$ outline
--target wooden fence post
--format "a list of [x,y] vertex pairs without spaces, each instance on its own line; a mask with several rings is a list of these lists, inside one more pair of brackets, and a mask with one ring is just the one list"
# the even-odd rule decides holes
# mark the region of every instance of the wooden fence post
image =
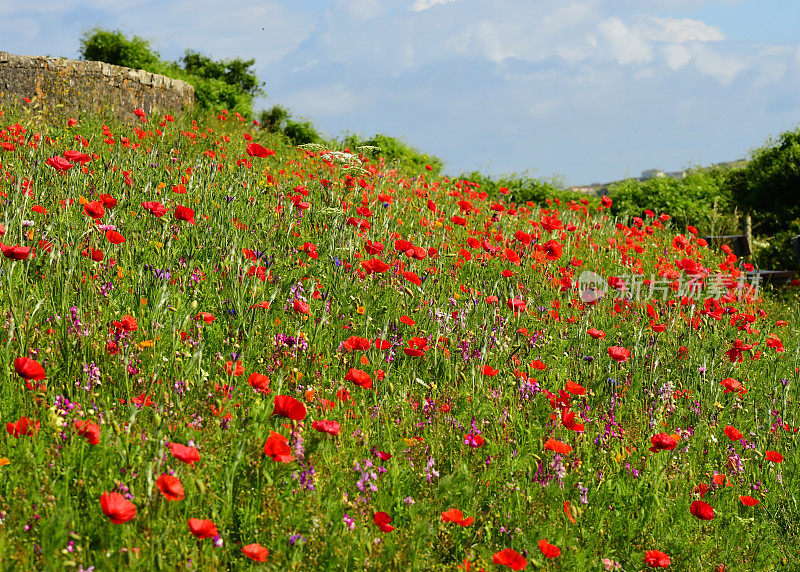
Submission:
[[754,247],[752,235],[752,227],[751,216],[749,212],[746,212],[744,219],[744,233],[748,242],[748,244],[752,254],[750,255],[754,257]]

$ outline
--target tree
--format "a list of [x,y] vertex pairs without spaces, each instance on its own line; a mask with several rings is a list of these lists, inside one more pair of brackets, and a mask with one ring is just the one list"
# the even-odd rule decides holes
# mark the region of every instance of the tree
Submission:
[[290,116],[290,111],[285,107],[277,104],[268,110],[263,110],[260,115],[259,120],[261,129],[271,132],[281,132],[284,126],[286,121]]
[[754,228],[766,234],[772,234],[785,228],[787,222],[800,218],[800,128],[782,133],[778,140],[770,140],[767,145],[753,151],[751,159],[737,178],[731,180],[730,190],[734,200],[742,209],[752,214]]
[[81,46],[80,50],[82,59],[93,61],[100,61],[115,65],[138,69],[146,69],[161,61],[158,54],[152,50],[148,41],[138,36],[134,36],[129,39],[120,31],[110,31],[98,27],[86,31],[80,41]]
[[252,98],[263,93],[262,84],[252,68],[255,64],[255,59],[244,60],[237,58],[216,61],[207,56],[191,50],[187,50],[181,61],[185,72],[203,78],[220,80],[229,85],[236,87],[239,91],[248,95]]
[[260,115],[259,119],[261,128],[267,131],[275,133],[282,133],[293,145],[301,145],[311,143],[319,143],[325,140],[310,121],[299,121],[291,119],[291,112],[285,107],[277,104],[268,110],[263,110]]
[[746,167],[728,180],[731,196],[740,208],[751,215],[753,232],[761,235],[756,256],[759,265],[768,268],[797,268],[798,264],[792,245],[792,238],[800,233],[800,128],[780,134],[777,140],[770,139],[765,146],[755,149]]
[[262,84],[252,68],[256,64],[254,59],[247,60],[236,58],[217,61],[189,49],[179,62],[164,61],[150,46],[149,42],[137,36],[129,38],[120,31],[110,31],[98,27],[86,31],[81,40],[81,55],[83,59],[100,61],[132,68],[144,70],[187,82],[195,88],[195,106],[200,109],[217,111],[223,109],[251,117],[253,113],[252,106],[254,97],[262,94]]

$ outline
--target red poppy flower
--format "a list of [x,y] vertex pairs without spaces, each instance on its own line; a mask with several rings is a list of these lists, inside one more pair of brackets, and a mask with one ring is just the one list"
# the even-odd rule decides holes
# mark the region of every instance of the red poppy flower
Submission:
[[235,364],[230,360],[225,362],[225,371],[227,375],[231,375],[235,377],[239,377],[243,375],[245,370],[241,360],[237,360]]
[[362,262],[362,266],[367,272],[372,273],[382,273],[387,271],[390,267],[389,265],[378,259],[373,258],[369,260]]
[[526,302],[523,300],[515,298],[510,298],[507,302],[507,307],[514,312],[515,316],[516,315],[521,312],[525,312],[526,308]]
[[783,455],[776,451],[765,451],[765,458],[769,461],[776,463],[781,463],[784,459]]
[[293,397],[285,395],[277,395],[274,400],[274,408],[272,414],[288,418],[297,421],[305,419],[307,413],[305,405]]
[[196,221],[195,220],[195,211],[192,209],[178,204],[175,208],[174,215],[176,220],[182,220],[194,225]]
[[104,514],[109,517],[112,523],[117,524],[123,524],[133,519],[136,515],[136,509],[135,505],[126,499],[122,494],[114,492],[106,492],[100,497],[101,508]]
[[416,325],[416,323],[413,319],[406,315],[402,315],[399,319],[400,322],[407,325],[412,326]]
[[132,316],[128,315],[124,315],[120,321],[114,321],[113,323],[116,328],[129,332],[133,332],[138,330],[138,323],[136,319]]
[[179,501],[184,499],[185,495],[184,488],[180,479],[174,476],[166,474],[161,474],[156,481],[156,485],[163,495],[168,501]]
[[35,434],[39,431],[41,422],[38,420],[35,421],[24,416],[21,416],[15,423],[8,422],[6,426],[7,432],[14,437],[17,438],[24,435],[30,436]]
[[355,350],[365,351],[370,348],[370,342],[368,339],[356,336],[352,336],[342,343],[343,348],[349,351],[357,351]]
[[264,158],[275,154],[274,150],[266,148],[256,143],[248,143],[246,150],[247,154],[252,157],[257,157]]
[[340,425],[337,421],[333,420],[319,420],[312,423],[312,428],[317,431],[322,433],[326,433],[335,436],[339,434],[340,430]]
[[148,201],[141,203],[144,208],[149,211],[158,218],[162,217],[169,209],[167,208],[159,202]]
[[610,346],[607,350],[609,356],[618,363],[630,361],[629,360],[631,354],[630,350],[623,347],[615,346]]
[[295,313],[306,314],[310,314],[310,305],[304,301],[299,299],[295,299],[293,305],[293,309]]
[[396,529],[388,523],[392,522],[391,516],[384,512],[380,511],[375,513],[373,518],[374,522],[382,532],[387,533],[391,532]]
[[367,240],[365,244],[365,249],[367,253],[373,256],[379,254],[383,251],[385,247],[383,243],[375,241]]
[[515,571],[526,569],[527,565],[527,561],[523,556],[513,549],[507,548],[494,554],[492,560],[493,564],[508,567]]
[[59,156],[54,156],[46,160],[46,163],[57,171],[60,172],[65,172],[74,166],[72,163],[63,157]]
[[169,447],[170,451],[174,457],[190,465],[192,465],[200,460],[199,452],[196,448],[177,443],[169,443]]
[[710,504],[700,500],[697,500],[691,503],[690,510],[691,514],[699,519],[704,520],[711,520],[716,517],[713,509]]
[[416,273],[409,271],[404,271],[402,274],[405,279],[414,284],[421,287],[422,282],[420,278]]
[[443,522],[452,522],[462,527],[471,526],[474,522],[474,517],[464,518],[463,512],[458,509],[450,509],[441,513],[441,517]]
[[677,445],[677,441],[670,435],[666,433],[660,433],[651,437],[651,444],[650,451],[655,452],[663,450],[673,450]]
[[593,338],[596,339],[605,338],[606,334],[604,331],[592,328],[591,328],[587,330],[588,335]]
[[485,440],[480,434],[472,433],[468,433],[463,436],[464,443],[469,445],[472,449],[481,447],[485,444]]
[[716,473],[712,476],[712,480],[715,486],[724,486],[729,487],[733,486],[729,479],[723,474]]
[[671,560],[668,554],[655,550],[646,551],[644,562],[648,567],[659,568],[666,568],[670,566]]
[[294,458],[289,447],[287,438],[283,435],[270,430],[270,434],[264,446],[264,454],[270,457],[273,461],[285,463],[291,462]]
[[548,449],[560,454],[568,454],[572,451],[572,447],[569,445],[560,441],[550,438],[545,444],[545,449]]
[[84,213],[94,219],[98,219],[103,217],[105,213],[105,209],[103,205],[100,201],[92,201],[84,205]]
[[345,377],[345,380],[350,381],[359,386],[365,389],[371,389],[373,386],[371,376],[366,372],[360,369],[350,368]]
[[739,497],[742,504],[750,507],[758,505],[760,502],[759,500],[753,497],[745,495],[743,495]]
[[101,262],[104,258],[104,254],[101,250],[89,247],[81,251],[81,255],[85,257],[91,258],[95,262]]
[[518,266],[521,264],[520,256],[514,251],[510,249],[506,248],[504,251],[505,258],[510,262]]
[[563,245],[555,240],[549,240],[542,246],[546,257],[548,260],[553,261],[558,260],[562,255],[563,249]]
[[212,313],[204,312],[199,312],[196,319],[198,320],[198,321],[202,319],[204,321],[208,324],[212,324],[215,319],[215,318]]
[[202,520],[193,518],[188,520],[188,526],[191,532],[196,538],[201,539],[212,538],[219,535],[217,528],[211,519]]
[[43,368],[37,361],[26,357],[19,357],[15,359],[14,363],[16,374],[27,380],[31,380],[38,381],[43,380],[46,376],[45,370]]
[[575,421],[576,413],[565,408],[561,412],[561,419],[564,426],[568,429],[578,432],[583,432],[585,429],[585,425],[582,423],[576,423]]
[[565,390],[574,395],[586,395],[586,388],[570,380],[567,380]]
[[254,372],[249,376],[248,381],[249,385],[263,394],[268,394],[271,390],[269,389],[270,379],[268,376],[258,373]]
[[483,365],[481,369],[481,373],[485,376],[489,377],[493,377],[497,375],[499,373],[499,369],[495,369],[490,366],[491,365],[486,364],[484,365]]
[[83,164],[87,163],[91,160],[91,156],[85,153],[79,151],[71,150],[66,151],[62,154],[64,158],[72,163],[79,163]]
[[257,543],[252,543],[254,544],[249,544],[242,547],[242,552],[244,556],[254,561],[259,562],[265,562],[267,559],[269,553],[268,549]]
[[100,426],[87,420],[75,421],[74,426],[78,435],[84,437],[90,445],[95,445],[99,444],[99,439],[101,434],[101,430]]
[[743,384],[739,381],[735,379],[731,378],[725,378],[720,383],[725,389],[724,393],[737,392],[741,395],[742,394],[747,393],[747,391]]
[[31,249],[30,247],[25,247],[18,245],[4,245],[0,242],[0,249],[5,257],[14,260],[24,260],[28,259],[30,255]]
[[116,207],[118,203],[117,199],[106,193],[101,193],[98,198],[105,208],[112,208]]
[[107,240],[113,244],[118,245],[127,242],[123,235],[116,231],[112,230],[108,230],[105,235]]
[[561,550],[556,546],[548,543],[546,539],[541,539],[538,544],[541,552],[546,558],[551,559],[555,558],[561,555]]
[[739,430],[732,426],[726,425],[724,431],[727,437],[733,441],[737,441],[743,438],[743,434]]

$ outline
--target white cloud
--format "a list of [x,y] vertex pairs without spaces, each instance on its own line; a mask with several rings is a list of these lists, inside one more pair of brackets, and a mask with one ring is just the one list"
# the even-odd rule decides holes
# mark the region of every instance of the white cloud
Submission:
[[599,22],[598,29],[601,35],[605,40],[613,58],[622,65],[635,64],[643,64],[652,61],[654,56],[652,47],[640,30],[635,27],[629,27],[618,18],[612,17]]
[[369,97],[350,88],[344,82],[330,85],[322,85],[308,89],[300,90],[289,95],[292,109],[297,110],[299,116],[309,115],[320,117],[343,114],[350,112],[356,112],[369,102]]
[[[283,104],[334,136],[345,130],[404,135],[408,141],[453,163],[454,172],[489,165],[498,173],[533,167],[544,173],[563,172],[575,183],[621,177],[627,164],[633,173],[660,164],[667,170],[679,169],[689,159],[706,162],[735,158],[770,132],[796,121],[800,70],[800,45],[730,41],[712,19],[696,20],[697,6],[710,0],[315,0],[227,0],[222,7],[217,0],[65,0],[0,0],[0,35],[4,48],[19,53],[75,55],[81,31],[95,24],[148,38],[167,60],[177,58],[189,47],[215,57],[254,57],[270,97],[259,105]],[[653,110],[658,109],[659,138],[652,138]],[[712,0],[720,5],[743,0]]]
[[411,8],[412,11],[423,11],[431,8],[436,5],[445,4],[456,2],[461,0],[415,0]]
[[678,44],[671,44],[664,47],[662,51],[668,67],[674,71],[676,71],[685,67],[690,63],[693,58],[693,56],[689,47]]
[[713,77],[724,85],[731,83],[735,77],[749,66],[749,58],[743,58],[738,55],[731,55],[720,53],[701,44],[694,46],[694,56],[693,61],[696,68],[702,73]]
[[711,42],[724,40],[725,36],[722,31],[699,20],[687,18],[660,18],[652,16],[643,16],[640,25],[643,32],[650,40],[658,42],[683,43],[690,42]]
[[345,10],[347,14],[359,21],[365,21],[374,18],[383,14],[385,10],[382,0],[340,0],[337,5]]

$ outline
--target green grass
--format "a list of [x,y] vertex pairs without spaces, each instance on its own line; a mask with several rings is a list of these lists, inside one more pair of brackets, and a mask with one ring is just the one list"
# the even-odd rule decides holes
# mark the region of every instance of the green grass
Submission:
[[[141,140],[131,127],[109,122],[114,144],[106,143],[100,120],[88,117],[69,129],[64,121],[6,108],[0,119],[0,164],[4,244],[36,248],[27,260],[0,259],[0,421],[13,424],[23,415],[41,423],[36,434],[2,437],[0,556],[4,569],[211,569],[256,567],[240,549],[256,541],[269,550],[266,569],[455,569],[467,559],[474,569],[492,568],[493,555],[508,547],[526,556],[529,568],[604,570],[603,558],[639,570],[649,549],[669,553],[674,570],[713,569],[721,563],[731,570],[790,569],[798,559],[797,452],[798,321],[796,288],[747,300],[721,300],[721,310],[670,290],[668,301],[643,297],[625,304],[610,294],[593,305],[582,303],[575,283],[585,269],[607,277],[641,275],[666,284],[680,275],[675,262],[690,257],[715,272],[737,267],[670,222],[650,217],[639,227],[579,202],[512,206],[463,181],[381,168],[377,156],[353,161],[285,146],[235,120],[177,118],[174,124],[150,117]],[[137,515],[125,524],[113,524],[100,508],[104,492],[131,494]],[[78,147],[75,136],[84,137],[91,162],[58,174],[45,160]],[[569,430],[551,404],[570,380],[586,389],[585,395],[564,394],[584,431]],[[293,396],[308,408],[302,422],[272,415],[275,395]],[[263,453],[272,431],[289,438],[295,460],[279,464]],[[155,484],[159,475],[171,472],[182,480],[186,498],[169,502]],[[367,274],[365,240],[382,241],[387,272]],[[46,379],[29,383],[14,371],[18,357],[30,357],[45,367]],[[186,524],[189,518],[214,520],[220,539],[196,540]],[[82,204],[105,193],[119,201],[94,223]],[[702,482],[716,518],[703,522],[689,512]],[[192,442],[201,456],[192,466],[174,458],[167,444]],[[649,452],[651,437],[659,432],[682,435],[674,451]],[[94,421],[102,430],[96,446],[76,433],[75,420]],[[454,507],[475,519],[471,527],[442,522],[441,513]],[[277,153],[265,158],[247,156],[245,135]],[[754,345],[738,364],[726,355],[737,338]],[[351,367],[371,375],[372,390],[344,380]],[[400,236],[425,251],[424,260],[394,250]],[[270,394],[259,393],[247,383],[254,371],[269,377]],[[410,357],[403,350],[414,336],[427,340],[424,356]],[[312,421],[338,420],[338,437],[313,430]],[[369,349],[350,352],[341,344],[353,335],[370,340]],[[113,225],[127,242],[111,245],[97,224]],[[372,519],[377,511],[389,513],[394,531],[382,533]],[[606,351],[613,345],[631,350],[630,361],[615,363]],[[194,209],[196,224],[175,219],[177,204]],[[171,210],[159,219],[141,205],[156,200]],[[551,437],[573,448],[562,456],[544,447]],[[544,538],[562,553],[549,561],[538,547]],[[134,316],[138,329],[124,334],[113,322]],[[725,392],[725,378],[741,380],[748,393]],[[743,432],[746,446],[725,437],[726,424]],[[550,261],[544,245],[554,239],[564,248]],[[465,434],[481,432],[482,447],[465,445]],[[513,297],[528,303],[516,316],[506,303]],[[90,247],[104,252],[100,263],[80,254]],[[783,341],[783,353],[766,344],[773,332]],[[536,237],[528,247],[514,236],[519,230]],[[689,237],[687,249],[672,246],[679,232]],[[783,454],[782,464],[765,460],[766,450]],[[308,315],[293,310],[298,298],[309,304]],[[740,494],[760,500],[755,508],[742,505]],[[713,475],[723,475],[732,486],[714,486]],[[375,348],[376,337],[391,342],[388,351]],[[586,334],[590,327],[605,331],[604,340]],[[418,274],[419,287],[397,270]],[[481,374],[485,364],[500,371],[492,377]],[[239,376],[229,373],[238,359],[244,374]]]

